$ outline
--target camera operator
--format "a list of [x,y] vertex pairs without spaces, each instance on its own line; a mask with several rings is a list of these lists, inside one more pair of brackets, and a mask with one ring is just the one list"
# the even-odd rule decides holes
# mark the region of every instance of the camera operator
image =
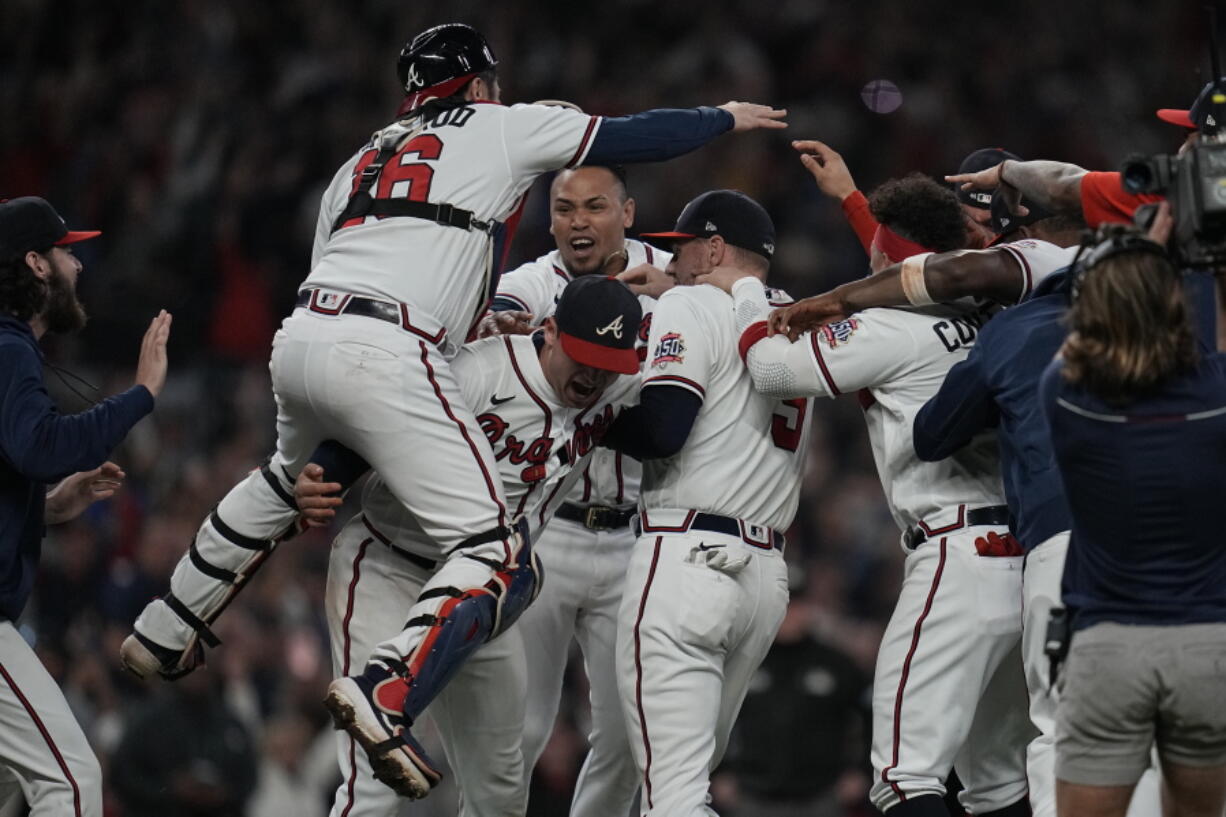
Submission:
[[1074,526],[1062,588],[1073,633],[1058,706],[1056,740],[1057,809],[1060,817],[1122,817],[1155,743],[1176,814],[1182,817],[1220,817],[1226,795],[1226,710],[1218,700],[1226,680],[1226,548],[1219,521],[1226,470],[1226,357],[1199,340],[1179,271],[1162,247],[1129,228],[1114,226],[1099,234],[1102,242],[1084,252],[1075,267],[1068,337],[1041,382],[1041,395]]

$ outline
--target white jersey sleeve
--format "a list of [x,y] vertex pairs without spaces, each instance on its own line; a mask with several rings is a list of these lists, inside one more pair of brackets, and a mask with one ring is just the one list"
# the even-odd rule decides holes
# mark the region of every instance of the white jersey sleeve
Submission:
[[906,323],[890,321],[892,310],[880,309],[856,315],[805,334],[794,344],[782,335],[767,337],[764,323],[771,310],[762,285],[754,279],[743,279],[734,286],[733,292],[741,348],[756,389],[764,394],[782,399],[815,396],[835,397],[888,381],[910,365],[917,343]]
[[510,107],[503,121],[505,147],[509,164],[513,168],[539,173],[580,164],[586,155],[601,121],[599,117],[591,116],[565,107],[521,104]]
[[643,386],[658,385],[681,386],[704,400],[713,362],[711,344],[707,339],[716,335],[705,319],[705,312],[697,308],[690,299],[683,297],[681,288],[675,288],[663,294],[656,304],[652,317],[649,336],[647,366],[643,374]]
[[1018,241],[997,245],[999,249],[1007,254],[1017,263],[1022,280],[1021,292],[1018,303],[1028,299],[1036,286],[1051,274],[1070,265],[1076,255],[1078,247],[1061,247],[1046,241],[1035,239],[1023,239]]

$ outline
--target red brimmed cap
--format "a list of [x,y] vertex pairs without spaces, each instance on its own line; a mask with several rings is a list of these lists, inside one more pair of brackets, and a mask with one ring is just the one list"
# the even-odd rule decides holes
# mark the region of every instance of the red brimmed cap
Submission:
[[[1165,122],[1189,129],[1198,130],[1207,125],[1214,125],[1212,114],[1212,95],[1215,83],[1211,82],[1204,86],[1192,104],[1191,109],[1159,109],[1156,113],[1157,117]],[[1220,80],[1222,87],[1226,90],[1226,76]]]
[[62,246],[97,237],[101,231],[70,231],[53,207],[45,199],[29,196],[0,202],[0,259],[7,260],[23,255],[30,251],[41,251],[51,246]]
[[565,287],[558,301],[554,315],[563,351],[576,362],[594,368],[626,374],[634,374],[640,371],[636,343],[642,312],[638,299],[626,285],[612,278],[598,275],[588,275],[576,278]]

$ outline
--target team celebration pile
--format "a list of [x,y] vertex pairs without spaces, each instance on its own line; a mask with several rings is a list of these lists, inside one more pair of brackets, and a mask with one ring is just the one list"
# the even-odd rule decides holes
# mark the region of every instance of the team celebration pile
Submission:
[[[151,236],[215,229],[219,276],[192,292],[199,259],[165,257],[166,242],[121,241],[127,264],[163,267],[156,285],[91,280],[93,249],[109,239],[76,215],[92,209],[37,183],[36,161],[0,163],[0,246],[0,815],[517,816],[974,817],[1223,817],[1226,788],[1226,546],[1216,520],[1226,476],[1226,163],[1226,81],[1198,83],[1157,113],[1170,143],[1114,172],[969,143],[959,164],[901,173],[862,193],[853,177],[855,144],[799,129],[816,120],[763,99],[618,111],[594,99],[513,99],[516,67],[481,24],[432,21],[384,60],[399,106],[376,122],[333,118],[305,93],[281,133],[156,127],[161,99],[128,108],[128,122],[182,172],[179,188],[146,194],[139,224]],[[755,195],[689,175],[676,212],[642,217],[634,192],[671,163],[685,168],[717,149],[751,164],[766,144],[783,148],[803,198]],[[826,237],[855,256],[852,280],[774,271],[809,247],[819,268]],[[348,156],[303,150],[290,162],[277,143],[302,124],[344,134]],[[876,118],[906,109],[905,87],[867,77],[858,100]],[[269,214],[299,174],[316,188],[299,228]],[[227,161],[222,206],[186,205],[209,171]],[[220,352],[203,365],[173,336],[182,331]],[[92,360],[80,341],[108,350],[84,377],[58,364]],[[144,320],[133,378],[125,338]],[[827,212],[816,238],[795,212]]]

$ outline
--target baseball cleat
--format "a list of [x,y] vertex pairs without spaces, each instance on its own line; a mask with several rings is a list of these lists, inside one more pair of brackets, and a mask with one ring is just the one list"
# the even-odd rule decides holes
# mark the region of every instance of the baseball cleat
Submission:
[[147,679],[156,674],[168,680],[175,680],[189,673],[202,662],[202,648],[197,644],[191,655],[159,645],[135,631],[122,642],[120,653],[121,664],[124,669],[141,679]]
[[424,798],[443,778],[421,746],[409,732],[402,712],[403,702],[408,689],[407,682],[381,664],[370,664],[364,674],[337,679],[330,684],[324,703],[331,714],[336,728],[345,730],[367,753],[375,777],[400,795],[412,799]]

